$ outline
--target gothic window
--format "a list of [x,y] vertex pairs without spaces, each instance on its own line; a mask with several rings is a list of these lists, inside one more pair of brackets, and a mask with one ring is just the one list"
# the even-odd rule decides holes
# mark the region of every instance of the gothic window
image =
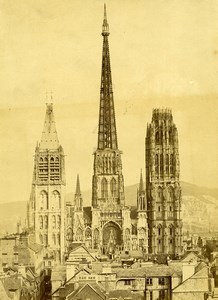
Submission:
[[158,160],[158,154],[156,154],[155,157],[155,172],[158,173],[158,164],[159,166],[158,162],[159,158]]
[[158,227],[158,235],[161,236],[162,234],[162,228],[160,224]]
[[38,174],[38,178],[43,181],[46,181],[48,178],[48,162],[46,157],[45,156],[43,160],[43,157],[40,157],[39,159],[38,172],[39,170]]
[[160,134],[158,130],[155,135],[155,142],[158,146],[160,143]]
[[173,154],[171,154],[170,157],[170,172],[173,173],[173,168],[174,170],[173,166],[174,168],[173,163]]
[[102,198],[107,198],[108,196],[108,187],[107,180],[104,178],[103,177],[101,184],[101,190]]
[[52,228],[55,229],[56,227],[56,218],[54,214],[52,217]]
[[161,207],[159,205],[158,207],[158,212],[162,211],[161,210]]
[[67,239],[68,241],[72,241],[73,239],[73,233],[71,228],[68,228],[67,233]]
[[59,214],[57,217],[57,228],[60,229],[61,225],[61,216]]
[[47,194],[44,190],[40,192],[40,198],[39,200],[40,204],[40,208],[43,209],[48,209],[48,196]]
[[169,173],[169,156],[170,155],[166,154],[166,162],[165,160],[166,166],[166,172]]
[[48,216],[44,216],[44,226],[46,230],[48,227]]
[[117,197],[117,188],[116,181],[113,177],[110,184],[111,192],[112,197]]
[[160,172],[163,173],[163,155],[161,152],[160,157]]
[[43,229],[43,217],[41,215],[39,218],[40,229]]
[[53,245],[56,245],[56,238],[55,234],[52,234],[52,241]]
[[173,225],[170,225],[169,228],[169,232],[170,236],[173,236],[174,232],[173,227]]
[[90,228],[87,228],[85,232],[85,238],[87,239],[91,238],[92,235],[91,230]]
[[52,202],[51,200],[52,204],[52,208],[57,209],[61,208],[60,207],[60,194],[59,192],[55,190],[55,191],[52,192]]
[[60,178],[60,165],[59,158],[57,157],[51,157],[50,160],[50,180],[59,180]]
[[78,228],[76,232],[76,240],[78,241],[82,241],[83,239],[83,233],[81,229],[82,228]]

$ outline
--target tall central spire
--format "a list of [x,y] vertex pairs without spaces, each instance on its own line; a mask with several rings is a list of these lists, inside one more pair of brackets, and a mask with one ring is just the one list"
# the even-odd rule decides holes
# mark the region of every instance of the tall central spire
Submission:
[[106,6],[104,4],[104,16],[102,28],[103,43],[102,62],[101,82],[100,95],[100,103],[99,118],[98,141],[98,149],[102,150],[107,148],[114,149],[114,150],[118,148],[117,142],[117,138],[115,116],[112,84],[111,69],[110,62],[109,45],[108,41],[109,31],[109,26],[107,21]]

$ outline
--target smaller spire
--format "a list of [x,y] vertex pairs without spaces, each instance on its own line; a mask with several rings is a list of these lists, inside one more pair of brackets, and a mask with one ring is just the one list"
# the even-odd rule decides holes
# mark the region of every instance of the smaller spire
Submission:
[[81,211],[83,208],[83,201],[81,193],[80,186],[79,174],[77,174],[77,178],[76,189],[74,200],[75,205],[75,209]]
[[109,25],[107,21],[107,15],[106,8],[106,4],[104,4],[104,16],[102,28],[102,35],[104,36],[108,36],[109,34]]
[[140,178],[139,189],[139,193],[144,191],[144,185],[143,181],[142,168],[141,170]]
[[77,174],[77,180],[76,187],[76,191],[75,195],[80,196],[81,194],[80,185],[79,174]]

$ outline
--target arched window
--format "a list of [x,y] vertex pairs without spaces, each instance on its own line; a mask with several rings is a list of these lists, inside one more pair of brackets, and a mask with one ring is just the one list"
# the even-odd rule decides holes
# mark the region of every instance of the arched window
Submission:
[[47,229],[48,227],[48,216],[44,216],[44,228]]
[[117,197],[117,188],[116,181],[113,177],[110,184],[111,193],[112,197]]
[[78,228],[76,232],[76,241],[82,241],[83,239],[83,233],[81,229],[82,228]]
[[54,214],[52,217],[52,228],[55,229],[56,227],[56,218]]
[[107,198],[108,196],[108,187],[107,180],[104,178],[103,177],[101,184],[101,190],[102,198]]
[[174,235],[174,228],[172,224],[170,225],[169,226],[169,235],[172,236]]
[[169,156],[170,155],[166,154],[165,162],[166,166],[166,172],[169,173]]
[[170,172],[173,173],[174,168],[173,155],[172,153],[170,156]]
[[155,157],[155,172],[158,173],[158,164],[159,166],[158,160],[159,162],[158,154],[156,154]]
[[163,155],[161,152],[160,157],[160,172],[163,173]]
[[50,163],[51,161],[53,164],[54,160],[54,157],[51,157],[50,159]]
[[160,134],[158,130],[155,135],[155,142],[158,146],[160,143]]
[[158,235],[161,236],[162,234],[162,226],[160,224],[158,227]]
[[52,208],[55,209],[59,209],[61,204],[60,202],[61,196],[60,198],[60,193],[56,190],[52,192],[52,198],[51,200],[52,204]]
[[85,237],[86,239],[90,239],[92,237],[92,233],[90,228],[87,228],[85,232]]
[[43,217],[41,216],[39,216],[39,219],[40,229],[43,229]]
[[68,241],[72,241],[73,239],[73,232],[71,228],[68,228],[67,233],[67,239]]
[[43,209],[48,209],[48,196],[46,192],[46,190],[45,192],[44,190],[40,192],[40,198],[39,200],[40,204],[40,208]]
[[60,229],[61,225],[61,216],[59,214],[57,217],[57,228]]

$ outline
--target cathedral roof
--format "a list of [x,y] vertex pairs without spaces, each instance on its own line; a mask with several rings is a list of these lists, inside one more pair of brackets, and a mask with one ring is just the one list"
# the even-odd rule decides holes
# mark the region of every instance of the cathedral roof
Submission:
[[45,105],[47,105],[47,106],[43,130],[40,145],[39,143],[39,148],[42,149],[56,149],[59,147],[59,143],[56,129],[53,111],[53,104],[51,103]]

